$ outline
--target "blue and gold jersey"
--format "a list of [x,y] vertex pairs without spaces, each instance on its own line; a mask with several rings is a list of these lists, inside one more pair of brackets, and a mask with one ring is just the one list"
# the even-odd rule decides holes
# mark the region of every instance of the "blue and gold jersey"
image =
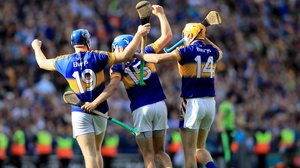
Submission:
[[[117,64],[111,67],[111,78],[117,76],[121,78],[123,82],[127,92],[129,98],[131,102],[130,106],[132,111],[138,108],[146,105],[155,103],[165,99],[166,98],[163,91],[162,87],[157,74],[156,69],[154,64],[145,62],[144,73],[144,78],[145,86],[139,86],[140,72],[140,65],[141,61],[139,59],[135,58],[132,63]],[[155,43],[152,45],[150,45],[145,48],[145,53],[155,53],[156,51]]]
[[180,59],[178,63],[179,72],[182,78],[182,82],[181,97],[185,98],[208,97],[214,97],[215,95],[214,80],[217,60],[218,62],[220,58],[218,50],[209,44],[205,44],[201,41],[197,41],[192,44],[174,51]]
[[[114,61],[115,57],[113,53],[106,52],[100,51],[90,51],[86,52],[80,52],[68,55],[65,55],[57,57],[54,63],[56,70],[64,76],[68,82],[71,88],[76,94],[82,102],[92,102],[98,96],[101,94],[105,87],[104,69],[107,64],[111,65]],[[106,101],[99,105],[96,109],[104,113],[108,111],[108,106]],[[72,106],[72,111],[77,111],[84,112],[81,108],[76,106]]]

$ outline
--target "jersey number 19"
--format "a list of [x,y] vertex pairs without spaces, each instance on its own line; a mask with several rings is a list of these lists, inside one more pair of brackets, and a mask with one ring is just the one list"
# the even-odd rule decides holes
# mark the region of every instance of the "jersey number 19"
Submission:
[[[79,71],[75,71],[72,75],[76,80],[76,82],[78,86],[80,93],[84,93],[86,91],[91,91],[95,88],[96,84],[96,75],[94,71],[90,69],[86,69],[80,74],[79,75]],[[84,83],[86,89],[85,91],[82,85],[82,82]]]

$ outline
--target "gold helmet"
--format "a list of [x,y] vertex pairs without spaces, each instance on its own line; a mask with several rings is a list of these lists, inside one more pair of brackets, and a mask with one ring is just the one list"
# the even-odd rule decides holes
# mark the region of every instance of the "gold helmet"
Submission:
[[204,39],[206,36],[206,28],[203,24],[199,23],[189,23],[187,24],[186,24],[182,32],[182,34],[183,38],[188,37],[192,42],[195,39]]

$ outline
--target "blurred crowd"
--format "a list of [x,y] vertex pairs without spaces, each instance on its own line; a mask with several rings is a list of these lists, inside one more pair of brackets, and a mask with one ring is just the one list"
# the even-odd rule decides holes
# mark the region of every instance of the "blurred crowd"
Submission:
[[[295,132],[294,147],[296,154],[300,147],[300,87],[300,80],[299,76],[300,68],[300,1],[294,0],[176,0],[169,1],[163,0],[149,1],[153,4],[158,4],[163,6],[173,32],[173,39],[167,47],[173,46],[181,37],[181,32],[185,24],[189,22],[200,22],[210,10],[219,11],[222,17],[222,25],[209,27],[207,36],[221,48],[224,54],[222,60],[217,66],[217,73],[215,81],[217,105],[226,99],[226,94],[231,91],[239,98],[235,105],[236,113],[237,141],[244,146],[249,153],[253,153],[255,132],[259,130],[266,130],[272,132],[272,139],[271,152],[278,153],[282,152],[278,146],[282,129],[289,128]],[[31,41],[35,38],[39,38],[43,43],[43,49],[47,58],[54,58],[59,55],[74,52],[70,44],[70,35],[73,29],[84,28],[89,30],[92,35],[92,49],[110,51],[113,38],[117,35],[135,33],[140,22],[135,7],[137,1],[131,0],[28,0],[11,0],[0,3],[0,119],[0,131],[11,137],[13,133],[13,127],[17,127],[25,131],[27,155],[35,155],[34,146],[37,132],[42,129],[46,129],[56,136],[60,127],[70,124],[70,106],[63,103],[62,94],[67,89],[67,83],[61,75],[55,72],[50,73],[40,70],[37,66],[31,46]],[[169,114],[169,128],[176,128],[178,124],[178,117],[181,82],[176,63],[170,63],[158,66],[158,73],[166,95]],[[120,86],[119,90],[113,97],[109,99],[110,115],[128,124],[132,124],[130,109],[124,86]],[[108,128],[119,134],[120,139],[119,152],[124,153],[133,153],[138,152],[133,136],[118,126],[110,124]],[[160,29],[158,19],[154,17],[151,20],[151,31],[148,37],[148,43],[152,42],[160,36]],[[217,147],[209,144],[214,142],[212,138],[208,141],[208,146],[213,151],[218,151]],[[211,133],[212,137],[219,132],[214,124]]]

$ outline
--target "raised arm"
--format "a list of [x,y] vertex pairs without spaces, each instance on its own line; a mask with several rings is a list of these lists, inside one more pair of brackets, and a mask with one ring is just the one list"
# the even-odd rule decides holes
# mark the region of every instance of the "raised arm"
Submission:
[[132,59],[137,49],[138,48],[141,41],[141,39],[143,36],[148,34],[150,30],[150,24],[148,23],[149,24],[141,25],[139,26],[138,30],[134,36],[132,40],[129,44],[125,49],[124,51],[119,53],[115,53],[115,60],[113,64],[115,64],[119,63]]
[[113,95],[118,88],[120,83],[121,79],[120,77],[113,77],[110,82],[105,88],[103,92],[92,102],[85,102],[85,103],[81,108],[86,111],[89,112],[93,111],[97,106],[106,100]]
[[206,37],[205,36],[204,42],[210,44],[218,50],[219,54],[218,61],[222,59],[223,53],[220,48]]
[[175,53],[177,52],[173,52],[171,53],[155,54],[136,54],[135,57],[145,61],[148,62],[158,64],[162,63],[169,62],[179,61],[180,59],[180,57]]
[[161,6],[157,5],[152,5],[152,13],[157,16],[160,22],[161,34],[161,35],[155,42],[156,45],[157,43],[157,50],[159,51],[171,40],[173,35],[172,36],[172,31],[170,26],[163,9]]
[[36,60],[38,65],[39,65],[40,68],[47,70],[52,71],[56,70],[54,66],[54,63],[55,59],[47,59],[41,49],[42,43],[40,40],[36,39],[32,41],[32,47],[34,51]]

